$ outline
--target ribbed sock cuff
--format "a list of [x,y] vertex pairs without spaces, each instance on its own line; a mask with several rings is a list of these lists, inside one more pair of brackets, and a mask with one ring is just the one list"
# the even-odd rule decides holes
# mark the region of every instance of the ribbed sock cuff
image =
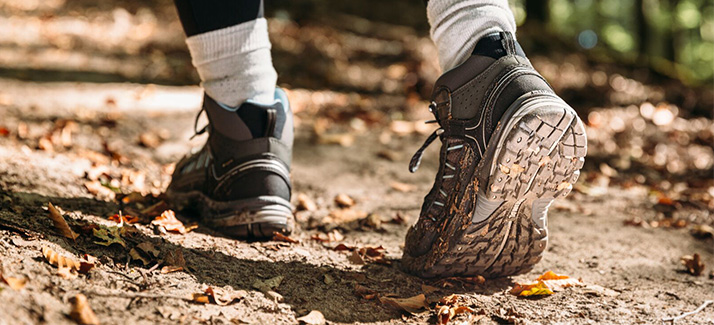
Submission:
[[427,15],[431,28],[431,36],[437,47],[440,66],[444,72],[448,71],[464,61],[469,57],[479,39],[484,36],[494,32],[505,31],[515,33],[516,27],[515,20],[506,0],[429,0],[427,7]]
[[274,91],[277,79],[277,74],[273,68],[270,50],[271,46],[267,28],[267,21],[264,17],[254,20],[225,28],[189,37],[186,41],[192,57],[192,61],[197,70],[202,81],[202,85],[209,96],[221,103],[233,107],[238,106],[249,98],[259,103],[269,104],[274,101]]

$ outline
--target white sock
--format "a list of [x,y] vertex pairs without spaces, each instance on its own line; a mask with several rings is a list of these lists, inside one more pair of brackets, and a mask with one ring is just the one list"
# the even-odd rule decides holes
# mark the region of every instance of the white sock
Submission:
[[193,64],[196,68],[202,81],[201,85],[209,96],[218,102],[231,107],[236,107],[249,99],[264,104],[273,104],[277,75],[272,63],[270,50],[271,44],[268,36],[267,21],[264,17],[254,20],[229,27],[189,37],[186,41],[191,54]]
[[439,56],[439,62],[443,72],[450,70],[464,61],[470,56],[477,42],[481,37],[494,32],[507,31],[515,34],[516,27],[515,20],[506,0],[429,0],[427,7],[427,15],[431,28],[431,36],[436,45]]

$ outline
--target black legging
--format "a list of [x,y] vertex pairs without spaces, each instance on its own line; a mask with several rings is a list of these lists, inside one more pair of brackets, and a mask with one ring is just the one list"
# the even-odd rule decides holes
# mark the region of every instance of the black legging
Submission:
[[228,27],[263,17],[263,0],[174,0],[178,13],[181,22],[187,37]]

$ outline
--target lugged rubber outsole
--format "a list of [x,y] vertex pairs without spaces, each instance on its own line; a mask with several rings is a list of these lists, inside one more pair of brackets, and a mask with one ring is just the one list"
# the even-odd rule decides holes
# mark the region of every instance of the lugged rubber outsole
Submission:
[[425,277],[469,276],[481,275],[490,278],[514,275],[528,272],[539,262],[546,247],[548,238],[547,221],[547,210],[554,199],[566,196],[579,176],[579,171],[583,166],[587,142],[583,125],[574,110],[555,95],[540,95],[519,102],[516,113],[494,133],[485,157],[479,164],[477,171],[480,175],[487,173],[488,177],[478,177],[485,181],[479,188],[472,211],[471,223],[466,225],[446,251],[431,253],[431,265],[421,268],[414,265],[414,260],[408,260],[406,268],[412,273]]
[[273,238],[275,231],[287,235],[294,231],[295,223],[289,202],[279,197],[265,196],[249,199],[225,202],[212,200],[200,192],[179,193],[167,191],[166,195],[170,204],[178,210],[192,209],[198,212],[201,222],[213,229],[234,238],[258,240]]

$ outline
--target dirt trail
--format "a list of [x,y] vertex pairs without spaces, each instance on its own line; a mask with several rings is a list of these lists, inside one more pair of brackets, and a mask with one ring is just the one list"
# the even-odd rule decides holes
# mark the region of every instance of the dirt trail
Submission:
[[[301,228],[294,237],[302,243],[281,246],[275,250],[275,242],[249,243],[223,238],[203,226],[185,235],[155,235],[149,226],[138,225],[139,232],[130,242],[153,242],[164,252],[182,249],[189,272],[161,274],[135,262],[126,267],[126,250],[120,247],[105,248],[92,243],[92,236],[82,236],[76,243],[56,235],[42,207],[50,201],[67,211],[70,219],[112,225],[106,218],[118,212],[118,204],[97,200],[83,188],[85,172],[91,169],[89,160],[73,150],[53,154],[29,148],[11,138],[0,138],[0,172],[3,188],[3,208],[0,212],[0,223],[29,230],[30,238],[3,228],[0,251],[4,275],[29,278],[27,286],[20,292],[4,287],[0,295],[7,311],[1,319],[7,323],[68,322],[69,298],[80,291],[89,297],[93,309],[105,323],[130,322],[218,322],[289,323],[313,309],[321,311],[330,322],[430,322],[430,314],[405,317],[385,305],[358,297],[354,292],[355,284],[404,297],[420,294],[425,281],[402,273],[398,268],[403,237],[409,224],[415,221],[422,197],[428,189],[436,169],[436,152],[431,150],[420,173],[410,174],[405,170],[409,153],[418,146],[421,135],[394,137],[390,145],[399,156],[394,162],[377,157],[386,146],[379,142],[380,129],[367,131],[350,147],[312,144],[308,130],[301,129],[296,143],[294,172],[295,190],[316,200],[319,210],[299,213]],[[713,261],[712,241],[695,240],[686,229],[646,229],[622,225],[634,216],[645,216],[652,205],[645,190],[610,187],[598,197],[575,192],[565,201],[555,203],[550,213],[550,246],[542,262],[529,274],[509,279],[488,280],[484,285],[470,289],[457,286],[429,294],[434,298],[456,292],[464,294],[468,305],[486,314],[485,323],[511,316],[533,323],[574,322],[650,323],[694,308],[714,293],[714,280],[683,273],[678,257],[698,251],[709,266]],[[126,139],[119,147],[135,166],[145,166],[147,183],[161,186],[168,176],[160,173],[161,163],[170,163],[190,148],[185,137],[193,122],[193,113],[168,110],[161,112],[121,114],[106,139]],[[336,209],[331,199],[342,192],[357,200],[356,209],[390,218],[398,213],[408,220],[402,225],[386,224],[380,231],[360,231],[344,224],[344,244],[358,246],[384,246],[392,265],[353,265],[344,253],[336,252],[309,238],[320,230],[307,230],[312,221]],[[531,280],[548,269],[567,274],[605,289],[575,288],[538,300],[516,298],[507,292],[513,281]],[[71,280],[62,279],[41,257],[40,247],[45,244],[65,254],[90,254],[102,261],[95,271]],[[125,294],[139,292],[177,296],[202,292],[207,286],[247,291],[246,298],[231,306],[202,305],[176,299],[122,298]],[[39,107],[19,116],[20,110],[5,110],[5,122],[11,129],[16,121],[42,121],[48,115],[77,121],[77,116]],[[153,151],[134,144],[147,125],[168,129],[171,137]],[[276,290],[285,298],[279,305],[253,287],[254,282],[284,275],[285,279]],[[686,320],[697,324],[714,317],[714,310],[709,309]],[[415,185],[415,191],[404,193],[396,191],[389,185],[396,181]],[[86,140],[89,148],[99,136],[81,133],[75,137]],[[88,127],[81,122],[80,131]]]

